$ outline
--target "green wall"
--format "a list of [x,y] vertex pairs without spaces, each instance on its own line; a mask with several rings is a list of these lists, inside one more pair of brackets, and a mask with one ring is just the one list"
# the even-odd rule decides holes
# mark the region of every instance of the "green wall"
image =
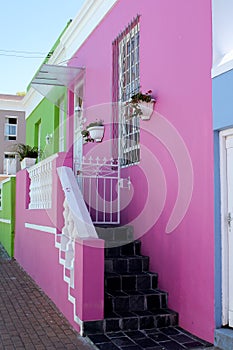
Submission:
[[[33,146],[39,146],[42,151],[42,159],[46,158],[53,154],[58,152],[59,148],[59,108],[51,102],[45,98],[41,102],[33,111],[30,115],[26,120],[26,144]],[[51,139],[49,144],[46,144],[46,135],[52,135]],[[66,145],[66,124],[64,121],[64,128],[65,138],[64,142]],[[65,95],[65,102],[66,100],[66,93]],[[66,118],[66,112],[65,114],[65,120]],[[40,127],[40,132],[38,131]],[[37,139],[40,138],[40,141]],[[64,91],[65,94],[65,88]]]
[[[2,206],[0,210],[0,242],[4,247],[8,253],[12,257],[14,254],[14,238],[15,216],[15,191],[16,177],[11,177],[2,182],[2,191],[1,189],[2,197]],[[1,219],[10,221],[10,223],[1,222]]]

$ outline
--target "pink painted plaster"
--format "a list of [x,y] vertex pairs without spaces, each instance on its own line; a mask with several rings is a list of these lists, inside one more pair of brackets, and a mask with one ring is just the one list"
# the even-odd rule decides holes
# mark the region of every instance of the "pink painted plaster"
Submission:
[[[152,90],[157,99],[153,119],[148,122],[141,122],[142,161],[139,166],[125,170],[121,173],[131,177],[133,192],[132,202],[123,210],[122,223],[134,223],[136,237],[143,235],[142,240],[143,253],[150,255],[150,269],[159,273],[159,287],[169,292],[169,307],[179,312],[180,325],[191,332],[209,341],[213,341],[214,331],[214,289],[213,178],[212,122],[211,107],[211,0],[180,0],[176,1],[164,0],[149,0],[145,2],[140,0],[119,0],[113,8],[82,46],[75,54],[75,58],[71,64],[86,67],[84,106],[87,110],[92,109],[92,118],[96,107],[96,118],[102,117],[106,123],[111,122],[111,113],[102,115],[98,112],[104,104],[111,104],[112,68],[112,42],[136,15],[140,13],[140,74],[142,91]],[[85,145],[84,153],[91,152],[91,145]]]
[[[91,321],[96,320],[100,320],[104,318],[104,241],[100,239],[92,239],[88,240],[77,240],[76,243],[75,251],[77,262],[77,268],[75,271],[75,280],[77,285],[77,289],[79,290],[76,307],[77,313],[82,320]],[[82,289],[78,287],[82,285]],[[100,288],[96,288],[99,284]]]
[[[62,166],[72,167],[72,159],[69,154],[63,153],[59,153],[57,158],[53,162],[53,169],[52,208],[47,210],[31,210],[27,209],[29,200],[25,202],[25,198],[28,198],[29,184],[29,178],[28,173],[25,169],[17,173],[16,190],[16,215],[15,238],[15,257],[19,263],[25,270],[52,300],[73,326],[78,332],[80,330],[79,326],[74,320],[74,308],[70,301],[68,301],[68,285],[63,279],[63,266],[59,262],[59,249],[55,247],[55,235],[53,234],[25,227],[25,223],[41,226],[47,226],[57,229],[57,233],[60,233],[64,225],[63,212],[64,195],[58,178],[56,168]],[[76,242],[75,277],[75,285],[72,290],[72,294],[76,299],[76,308],[77,316],[82,320],[94,320],[103,318],[103,294],[104,256],[103,241],[94,242],[93,247],[86,247],[83,241]],[[93,287],[87,293],[88,286]]]

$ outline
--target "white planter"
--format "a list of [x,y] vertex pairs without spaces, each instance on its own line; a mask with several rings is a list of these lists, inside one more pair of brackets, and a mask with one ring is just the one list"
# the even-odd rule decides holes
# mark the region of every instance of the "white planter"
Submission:
[[21,169],[29,168],[29,167],[33,166],[36,162],[36,158],[25,158],[20,162],[21,164]]
[[148,120],[150,119],[152,114],[153,114],[153,111],[155,100],[152,100],[149,102],[142,101],[138,103],[138,105],[142,112],[142,115],[139,117],[143,120]]
[[97,142],[101,142],[104,134],[104,126],[94,126],[87,129],[89,131],[90,137],[96,141]]

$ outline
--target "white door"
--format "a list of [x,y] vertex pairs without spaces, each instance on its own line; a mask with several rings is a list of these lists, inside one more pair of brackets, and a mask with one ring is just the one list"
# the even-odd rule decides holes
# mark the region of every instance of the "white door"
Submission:
[[229,295],[228,318],[229,327],[233,327],[233,135],[231,135],[226,137],[226,164],[227,186],[227,235],[226,239],[228,242],[228,251],[226,255],[228,258],[228,291]]

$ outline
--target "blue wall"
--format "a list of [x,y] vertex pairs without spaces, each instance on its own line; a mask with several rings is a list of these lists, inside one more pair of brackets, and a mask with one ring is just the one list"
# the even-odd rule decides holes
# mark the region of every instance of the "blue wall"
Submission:
[[233,127],[233,70],[231,70],[225,73],[224,73],[219,76],[215,77],[212,82],[213,94],[213,126],[214,130],[221,130],[226,128]]
[[213,107],[213,118],[214,140],[214,154],[215,188],[215,307],[216,329],[222,326],[222,307],[221,296],[222,290],[221,286],[222,282],[221,269],[222,268],[221,263],[222,258],[221,255],[221,204],[220,181],[220,166],[219,143],[219,131],[233,127],[233,69],[216,77],[212,81]]

